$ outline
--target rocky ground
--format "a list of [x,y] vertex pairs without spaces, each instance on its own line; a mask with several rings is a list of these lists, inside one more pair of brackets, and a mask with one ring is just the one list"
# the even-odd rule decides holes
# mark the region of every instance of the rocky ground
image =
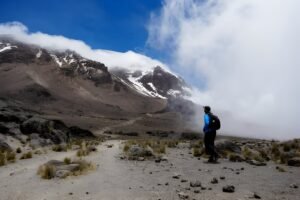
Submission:
[[[124,155],[124,147],[128,142],[117,140],[109,140],[96,146],[98,151],[89,153],[84,159],[92,162],[95,168],[77,176],[69,176],[62,179],[55,177],[49,180],[41,178],[37,173],[39,167],[50,160],[62,160],[66,157],[76,158],[76,147],[65,152],[54,152],[48,148],[47,153],[34,154],[33,158],[21,160],[0,167],[0,188],[1,200],[30,199],[30,200],[41,199],[45,200],[60,199],[162,199],[237,199],[250,199],[257,198],[274,200],[275,199],[288,199],[293,200],[300,196],[300,190],[296,187],[300,185],[300,172],[299,167],[280,164],[271,161],[265,162],[266,166],[257,166],[244,162],[232,162],[227,159],[220,159],[219,163],[215,164],[206,163],[206,157],[194,157],[190,142],[180,142],[173,148],[166,148],[162,157],[140,157],[134,143]],[[137,153],[137,159],[126,159],[130,153]],[[224,192],[225,186],[230,192]]]

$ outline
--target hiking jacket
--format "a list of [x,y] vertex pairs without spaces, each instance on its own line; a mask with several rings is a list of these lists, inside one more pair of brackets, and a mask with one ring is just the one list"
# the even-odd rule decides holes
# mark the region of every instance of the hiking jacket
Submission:
[[210,123],[211,119],[209,118],[211,118],[209,114],[205,114],[204,117],[204,123],[203,132],[206,133],[212,131],[210,127]]

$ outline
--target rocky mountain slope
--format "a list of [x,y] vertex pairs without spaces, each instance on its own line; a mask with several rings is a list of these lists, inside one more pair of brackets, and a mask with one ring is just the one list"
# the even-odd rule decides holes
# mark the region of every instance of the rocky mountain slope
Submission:
[[[184,98],[192,93],[191,92],[184,80],[163,67],[157,66],[147,70],[139,70],[135,71],[121,67],[109,69],[105,64],[84,58],[75,52],[70,50],[55,51],[23,43],[15,40],[7,36],[0,36],[0,96],[3,102],[17,103],[19,107],[24,108],[50,116],[58,117],[72,124],[82,123],[86,127],[91,127],[96,124],[102,127],[111,124],[104,120],[119,120],[146,119],[151,123],[148,117],[155,118],[156,128],[162,127],[170,129],[174,129],[174,125],[181,126],[177,123],[183,117],[192,116],[194,104]],[[151,128],[152,125],[142,122],[144,127]],[[162,126],[158,126],[159,122]]]

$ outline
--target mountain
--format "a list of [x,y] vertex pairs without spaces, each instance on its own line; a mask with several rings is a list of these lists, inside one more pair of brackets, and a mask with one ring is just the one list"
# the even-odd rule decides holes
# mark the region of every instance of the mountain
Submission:
[[95,128],[101,128],[116,125],[122,121],[137,119],[147,130],[151,128],[172,129],[177,128],[182,125],[178,121],[182,121],[182,117],[190,116],[193,112],[193,108],[194,104],[184,98],[190,95],[191,91],[183,79],[163,67],[158,66],[145,70],[132,70],[120,67],[116,68],[109,68],[103,63],[84,58],[75,52],[70,50],[55,51],[20,42],[3,35],[0,39],[0,85],[2,86],[0,92],[0,97],[8,102],[18,102],[22,107],[36,111],[48,116],[54,116],[59,118],[63,118],[66,122],[71,124],[78,123],[86,127]]

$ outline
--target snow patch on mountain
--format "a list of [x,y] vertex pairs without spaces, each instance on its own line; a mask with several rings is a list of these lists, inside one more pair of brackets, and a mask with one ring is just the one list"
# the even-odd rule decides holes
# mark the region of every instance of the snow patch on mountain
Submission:
[[38,53],[36,54],[36,58],[40,58],[42,54],[42,51],[39,49]]
[[128,79],[133,85],[137,91],[146,96],[162,98],[162,99],[166,99],[166,97],[164,97],[156,92],[150,91],[145,88],[141,82],[139,82],[139,77],[133,77],[131,74],[128,78]]
[[62,67],[62,63],[56,55],[52,54],[49,55],[53,58],[53,60],[60,66],[58,67]]
[[13,49],[13,48],[17,48],[17,46],[13,46],[9,43],[3,44],[5,43],[1,43],[0,46],[1,44],[0,49],[0,53],[5,51]]

